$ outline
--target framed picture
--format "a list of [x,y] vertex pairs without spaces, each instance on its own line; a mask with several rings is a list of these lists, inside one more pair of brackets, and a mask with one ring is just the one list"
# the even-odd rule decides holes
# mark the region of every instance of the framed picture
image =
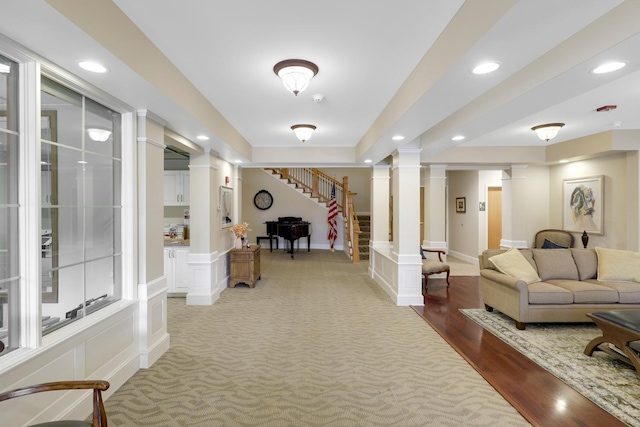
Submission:
[[581,232],[586,231],[590,234],[603,235],[604,215],[604,175],[589,177],[563,180],[563,198],[562,202],[563,220],[563,229],[567,231],[576,232]]
[[232,227],[233,223],[233,189],[229,187],[224,186],[220,186],[220,229]]
[[466,198],[464,197],[460,197],[456,198],[456,212],[459,213],[465,213],[466,211]]

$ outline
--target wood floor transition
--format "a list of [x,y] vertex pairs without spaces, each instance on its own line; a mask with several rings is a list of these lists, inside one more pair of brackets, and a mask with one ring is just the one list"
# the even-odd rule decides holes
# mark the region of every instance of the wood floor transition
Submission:
[[478,277],[453,276],[448,290],[444,279],[430,279],[427,291],[424,296],[424,307],[414,307],[415,311],[427,322],[455,349],[513,406],[534,426],[601,426],[614,427],[626,425],[493,335],[462,314],[458,308],[483,308]]

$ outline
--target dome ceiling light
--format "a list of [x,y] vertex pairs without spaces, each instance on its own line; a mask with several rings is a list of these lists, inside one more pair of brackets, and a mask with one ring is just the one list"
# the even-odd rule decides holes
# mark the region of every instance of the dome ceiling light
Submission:
[[535,131],[539,138],[548,142],[548,141],[552,139],[557,135],[559,131],[565,124],[563,123],[551,123],[549,124],[545,124],[532,127],[531,130]]
[[296,96],[307,88],[310,81],[319,71],[318,66],[309,61],[297,59],[290,59],[279,62],[275,65],[273,70],[282,80],[285,88]]
[[309,124],[299,124],[291,126],[291,128],[295,134],[298,139],[303,143],[310,138],[313,132],[316,128],[316,126]]
[[87,132],[90,139],[97,142],[105,142],[108,140],[112,133],[110,130],[102,128],[94,127],[90,127],[92,128],[87,128]]

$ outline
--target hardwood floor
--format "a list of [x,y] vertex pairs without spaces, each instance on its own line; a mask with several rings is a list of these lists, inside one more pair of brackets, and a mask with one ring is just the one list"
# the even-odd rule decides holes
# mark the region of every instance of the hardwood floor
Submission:
[[450,280],[451,284],[447,291],[445,279],[430,279],[423,307],[414,307],[415,311],[424,319],[457,351],[513,406],[534,426],[602,426],[613,427],[626,425],[599,407],[548,372],[460,313],[459,308],[483,308],[478,277],[451,276]]

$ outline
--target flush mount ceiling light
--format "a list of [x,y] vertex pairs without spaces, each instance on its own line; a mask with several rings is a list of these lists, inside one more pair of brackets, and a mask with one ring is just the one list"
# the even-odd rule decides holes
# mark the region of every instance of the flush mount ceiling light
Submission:
[[626,63],[621,61],[613,61],[615,62],[611,62],[603,64],[592,70],[593,74],[602,74],[612,72],[618,70],[622,68],[626,65]]
[[107,129],[106,129],[94,127],[90,128],[87,128],[87,132],[90,139],[97,142],[104,142],[108,140],[111,135],[111,131]]
[[290,59],[279,62],[275,65],[273,70],[282,80],[285,88],[296,96],[307,88],[310,81],[319,71],[318,67],[313,63],[309,61],[297,59]]
[[559,130],[566,124],[562,123],[551,123],[549,124],[545,124],[532,127],[531,129],[536,132],[539,138],[548,142],[548,141],[552,139],[557,135]]
[[290,127],[294,132],[299,140],[303,143],[310,138],[313,132],[316,128],[316,126],[308,124],[297,124]]
[[108,69],[104,66],[98,63],[91,61],[87,61],[83,60],[78,62],[78,66],[88,71],[98,73],[104,73],[108,72]]
[[499,63],[495,62],[486,62],[476,66],[472,71],[473,74],[486,74],[494,71],[498,69],[500,65]]

